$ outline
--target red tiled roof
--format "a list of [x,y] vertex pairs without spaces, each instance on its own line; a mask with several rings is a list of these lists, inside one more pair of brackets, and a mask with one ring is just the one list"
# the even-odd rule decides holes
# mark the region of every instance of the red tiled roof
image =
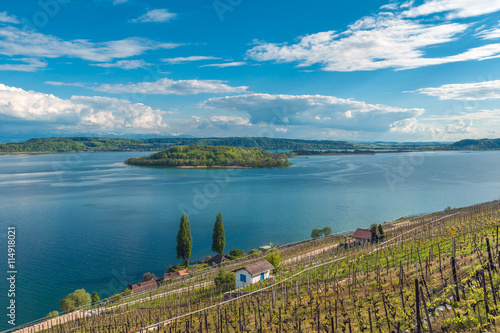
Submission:
[[138,283],[140,284],[129,285],[129,289],[131,289],[133,293],[134,292],[139,292],[155,288],[157,287],[157,283],[155,279],[151,279],[149,280],[144,282]]
[[357,229],[352,235],[353,238],[362,239],[367,240],[372,238],[372,233],[370,230],[364,229]]

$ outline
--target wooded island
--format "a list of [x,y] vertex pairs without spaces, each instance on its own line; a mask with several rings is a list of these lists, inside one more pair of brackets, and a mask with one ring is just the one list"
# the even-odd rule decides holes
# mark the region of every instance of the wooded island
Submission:
[[246,148],[222,146],[200,146],[194,145],[186,146],[176,146],[150,155],[137,158],[129,158],[125,163],[131,165],[155,167],[227,167],[265,168],[286,167],[291,165],[287,158],[293,156],[293,154],[287,153],[272,153],[259,148]]

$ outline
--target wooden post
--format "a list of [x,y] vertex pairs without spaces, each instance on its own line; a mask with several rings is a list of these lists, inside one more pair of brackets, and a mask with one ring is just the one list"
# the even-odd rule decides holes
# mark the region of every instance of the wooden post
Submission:
[[415,280],[415,295],[416,299],[415,303],[416,307],[415,306],[416,312],[416,333],[422,333],[421,326],[420,306],[419,291],[419,281],[417,277]]

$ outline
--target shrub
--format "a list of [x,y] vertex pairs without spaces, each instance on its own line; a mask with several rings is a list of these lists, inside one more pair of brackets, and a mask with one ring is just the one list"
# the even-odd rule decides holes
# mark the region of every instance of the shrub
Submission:
[[214,280],[215,284],[220,287],[221,286],[225,286],[236,283],[235,282],[235,276],[233,273],[221,268],[218,272],[217,275]]

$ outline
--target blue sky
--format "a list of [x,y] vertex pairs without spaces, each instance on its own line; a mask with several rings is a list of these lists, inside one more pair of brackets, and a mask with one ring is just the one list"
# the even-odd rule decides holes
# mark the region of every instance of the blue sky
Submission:
[[500,0],[354,1],[303,1],[217,0],[213,1],[69,0],[21,1],[3,2],[0,11],[0,138],[9,139],[64,135],[255,136],[319,139],[406,141],[451,141],[467,138],[500,137],[500,79],[496,76],[500,65]]

